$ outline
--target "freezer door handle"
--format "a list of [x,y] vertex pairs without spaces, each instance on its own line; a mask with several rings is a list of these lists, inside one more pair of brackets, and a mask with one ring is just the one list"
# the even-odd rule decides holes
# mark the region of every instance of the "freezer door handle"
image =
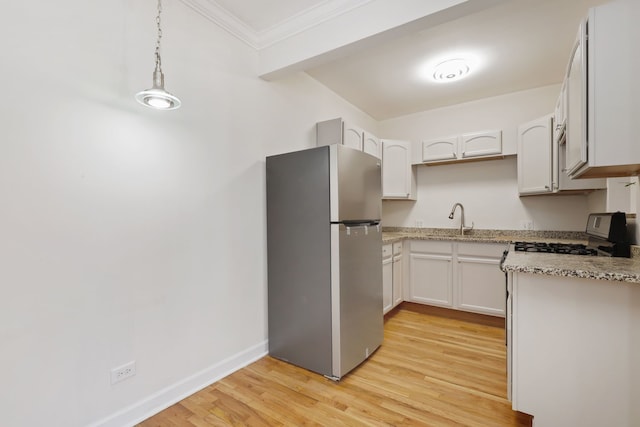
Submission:
[[380,221],[378,220],[351,220],[349,221],[331,222],[331,224],[342,224],[346,227],[372,226],[379,225],[380,225]]

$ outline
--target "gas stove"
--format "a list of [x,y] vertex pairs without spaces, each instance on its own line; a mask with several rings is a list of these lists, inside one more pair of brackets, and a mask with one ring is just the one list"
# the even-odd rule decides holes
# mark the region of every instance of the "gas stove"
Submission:
[[619,212],[611,213],[589,214],[586,230],[589,241],[587,245],[583,244],[552,243],[540,242],[515,242],[512,247],[515,252],[528,252],[596,256],[630,257],[630,246],[627,234],[626,221],[626,217],[625,213]]

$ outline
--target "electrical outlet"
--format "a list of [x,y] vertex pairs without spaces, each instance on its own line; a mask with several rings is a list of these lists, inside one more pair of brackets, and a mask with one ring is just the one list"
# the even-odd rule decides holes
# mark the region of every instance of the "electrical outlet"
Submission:
[[533,230],[533,221],[529,220],[522,220],[521,223],[521,229],[524,230]]
[[421,220],[416,220],[415,223],[415,227],[420,228],[422,228],[424,224],[423,220],[419,219]]
[[136,373],[136,368],[135,361],[131,361],[121,366],[111,369],[111,383],[112,385],[122,381],[135,375]]

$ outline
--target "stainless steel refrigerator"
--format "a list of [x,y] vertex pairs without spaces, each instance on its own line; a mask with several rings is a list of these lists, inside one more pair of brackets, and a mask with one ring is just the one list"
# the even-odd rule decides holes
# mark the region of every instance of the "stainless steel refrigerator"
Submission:
[[266,158],[267,206],[268,294],[268,329],[269,355],[337,380],[370,356],[380,345],[383,339],[381,207],[381,169],[380,160],[368,154],[340,145],[329,145]]

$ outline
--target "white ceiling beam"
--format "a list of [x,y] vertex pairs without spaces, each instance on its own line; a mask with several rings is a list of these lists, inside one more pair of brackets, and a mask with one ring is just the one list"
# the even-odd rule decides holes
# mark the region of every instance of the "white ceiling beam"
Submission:
[[470,0],[374,0],[333,18],[309,27],[307,29],[260,50],[260,76],[269,80],[277,78],[285,74],[301,70],[347,54],[356,49],[360,49],[378,43],[395,36],[402,27],[416,20],[469,1]]
[[272,80],[292,72],[301,71],[344,56],[357,51],[408,33],[434,26],[486,8],[507,0],[374,0],[340,15],[330,20],[322,22],[272,45],[260,50],[260,76],[267,80]]
[[508,0],[353,0],[329,1],[267,31],[260,33],[254,31],[223,8],[214,0],[180,0],[190,7],[260,52],[259,76],[267,80],[272,80],[287,74],[307,69],[402,35],[442,23]]

